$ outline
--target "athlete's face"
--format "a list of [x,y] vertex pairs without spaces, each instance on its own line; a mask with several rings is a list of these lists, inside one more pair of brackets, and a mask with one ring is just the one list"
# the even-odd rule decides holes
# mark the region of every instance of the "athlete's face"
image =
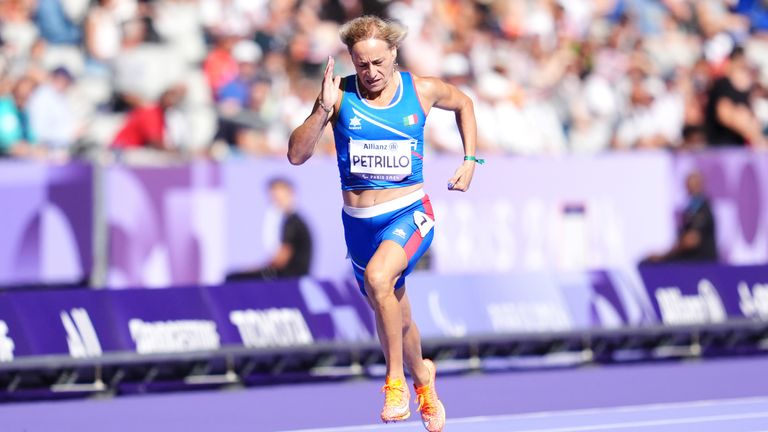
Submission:
[[350,50],[351,58],[354,64],[358,78],[362,84],[369,93],[379,93],[385,88],[392,78],[394,70],[394,64],[396,57],[396,48],[390,48],[386,42],[380,39],[374,39],[372,38],[358,42],[352,46]]

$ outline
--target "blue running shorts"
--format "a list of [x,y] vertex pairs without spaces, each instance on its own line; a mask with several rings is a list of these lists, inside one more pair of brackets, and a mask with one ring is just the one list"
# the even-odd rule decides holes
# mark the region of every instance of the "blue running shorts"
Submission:
[[342,216],[346,243],[356,279],[361,291],[365,296],[364,281],[364,270],[380,244],[385,240],[391,240],[399,244],[405,251],[408,258],[408,266],[396,282],[395,289],[401,288],[405,282],[405,278],[412,270],[431,244],[434,232],[434,216],[429,197],[420,189],[405,196],[367,208],[343,207]]

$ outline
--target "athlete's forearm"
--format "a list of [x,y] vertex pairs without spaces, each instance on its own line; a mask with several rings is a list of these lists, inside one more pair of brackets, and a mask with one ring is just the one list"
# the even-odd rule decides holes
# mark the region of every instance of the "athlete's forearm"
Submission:
[[468,156],[474,156],[476,151],[477,137],[477,126],[472,99],[467,96],[459,110],[456,111],[456,120],[464,148],[464,154]]
[[298,127],[293,131],[289,139],[289,147],[287,156],[291,164],[296,165],[304,164],[312,155],[315,147],[321,136],[331,114],[316,104],[311,115]]

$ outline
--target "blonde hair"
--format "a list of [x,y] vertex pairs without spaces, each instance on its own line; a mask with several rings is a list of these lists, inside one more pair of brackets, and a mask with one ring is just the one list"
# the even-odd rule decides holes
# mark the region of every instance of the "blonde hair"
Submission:
[[342,25],[339,32],[341,41],[350,49],[358,42],[369,39],[378,39],[382,40],[388,44],[389,48],[398,48],[407,35],[407,28],[401,24],[394,21],[384,20],[376,16],[366,15],[354,19]]

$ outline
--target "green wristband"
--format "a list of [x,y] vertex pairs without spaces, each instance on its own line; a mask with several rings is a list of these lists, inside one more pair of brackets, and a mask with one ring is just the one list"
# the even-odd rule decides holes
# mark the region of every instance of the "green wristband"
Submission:
[[474,161],[479,164],[481,164],[481,165],[485,163],[485,160],[483,159],[479,159],[474,156],[464,156],[464,160],[467,161]]

